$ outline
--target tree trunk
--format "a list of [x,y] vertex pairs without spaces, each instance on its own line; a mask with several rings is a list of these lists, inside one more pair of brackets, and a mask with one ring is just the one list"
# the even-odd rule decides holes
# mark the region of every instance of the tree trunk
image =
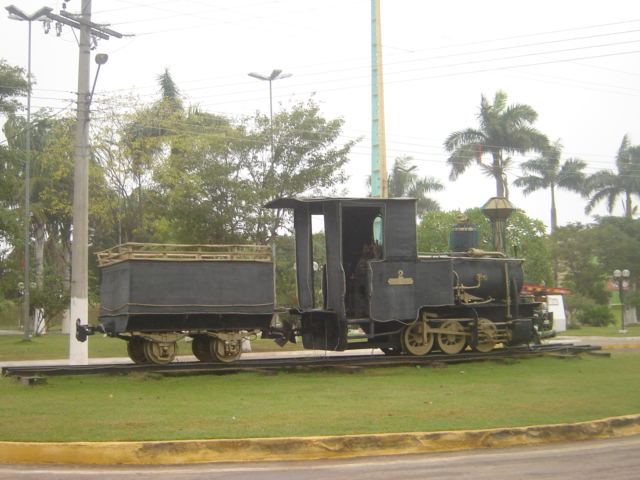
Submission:
[[632,219],[633,211],[631,194],[630,190],[625,192],[626,197],[625,208],[625,217],[630,220]]
[[[34,257],[35,283],[37,288],[42,288],[44,277],[44,258],[45,236],[45,225],[41,222],[36,222],[34,229],[35,244],[34,245]],[[33,311],[33,320],[32,331],[36,334],[40,334],[47,333],[44,324],[43,308],[35,308]]]
[[45,227],[43,223],[37,222],[34,227],[34,234],[35,238],[34,253],[35,260],[34,264],[35,276],[35,282],[38,287],[42,287],[44,275],[44,258],[45,236]]
[[[62,238],[62,243],[64,266],[63,286],[66,291],[70,291],[71,281],[71,241],[68,234],[64,233],[66,238]],[[70,333],[72,330],[72,324],[70,316],[70,312],[68,309],[63,313],[62,324],[62,333]]]
[[552,235],[555,231],[557,227],[557,214],[555,196],[555,188],[553,184],[550,186],[551,198],[551,223],[550,225],[551,233]]
[[501,198],[505,196],[505,192],[504,183],[503,179],[501,175],[495,175],[494,177],[496,181],[496,196]]
[[496,196],[500,198],[508,198],[508,191],[506,185],[506,179],[504,173],[502,169],[502,159],[500,153],[493,152],[492,155],[493,160],[492,167],[493,167],[492,172],[494,177],[496,181]]

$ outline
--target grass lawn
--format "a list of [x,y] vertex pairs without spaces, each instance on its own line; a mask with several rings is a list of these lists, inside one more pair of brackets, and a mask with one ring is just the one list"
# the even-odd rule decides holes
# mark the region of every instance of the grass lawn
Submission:
[[564,332],[560,332],[559,335],[578,336],[596,336],[617,337],[621,338],[635,336],[640,336],[640,325],[629,326],[625,327],[628,332],[627,334],[623,334],[619,333],[620,327],[619,323],[615,325],[610,325],[603,327],[599,327],[583,326],[578,329],[571,329]]
[[[61,359],[68,358],[68,348],[69,340],[68,335],[58,334],[50,334],[34,337],[29,341],[25,342],[22,335],[0,335],[0,361]],[[101,335],[94,335],[89,338],[89,358],[127,357],[126,342],[120,339],[105,337]],[[277,351],[281,349],[273,340],[259,339],[251,342],[252,351]],[[191,354],[191,344],[183,341],[179,341],[179,355]],[[283,348],[287,350],[301,349],[301,345],[288,343]]]
[[509,362],[487,362],[436,368],[429,367],[371,368],[352,373],[330,370],[307,372],[280,372],[274,376],[249,373],[230,375],[165,376],[148,374],[49,377],[48,384],[28,387],[10,378],[0,378],[0,441],[99,441],[300,436],[469,429],[580,421],[640,412],[640,352],[616,352],[610,358],[585,355],[574,359],[545,357]]

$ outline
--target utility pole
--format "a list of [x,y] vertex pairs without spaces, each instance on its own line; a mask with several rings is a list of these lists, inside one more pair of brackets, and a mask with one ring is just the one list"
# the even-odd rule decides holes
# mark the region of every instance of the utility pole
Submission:
[[74,320],[79,318],[82,324],[88,323],[88,163],[89,119],[90,57],[90,42],[91,0],[82,0],[81,15],[79,19],[80,27],[78,82],[77,103],[77,118],[75,140],[74,164],[73,227],[72,252],[70,316],[71,322],[69,340],[69,363],[73,365],[88,364],[88,342],[78,342],[75,337]]
[[[74,172],[73,225],[71,280],[69,360],[70,364],[88,364],[88,342],[79,342],[75,337],[74,322],[88,323],[88,220],[89,134],[90,104],[95,84],[90,91],[90,61],[91,41],[97,38],[107,40],[112,36],[121,39],[123,35],[104,26],[91,22],[91,0],[82,0],[80,16],[66,12],[66,3],[70,0],[64,0],[63,9],[59,15],[53,13],[51,8],[43,7],[30,17],[13,5],[6,7],[13,18],[29,21],[29,53],[28,78],[29,84],[27,118],[27,140],[26,144],[27,160],[24,173],[27,179],[25,205],[26,214],[25,241],[25,323],[25,339],[29,338],[28,314],[29,308],[29,278],[28,274],[29,236],[29,189],[30,125],[31,65],[31,22],[35,20],[55,21],[58,37],[64,24],[80,31],[79,46],[79,61],[77,103],[77,117],[74,159],[75,164]],[[95,57],[99,67],[107,61],[107,55],[100,54]],[[49,31],[46,27],[45,34]]]
[[27,79],[28,86],[27,99],[26,131],[25,148],[25,165],[24,169],[25,183],[24,218],[24,244],[23,317],[23,324],[24,332],[23,337],[25,341],[30,340],[31,334],[30,299],[30,240],[31,236],[30,231],[30,220],[31,216],[30,207],[30,174],[31,152],[31,98],[32,84],[31,65],[32,21],[42,21],[52,9],[48,7],[43,7],[31,15],[25,13],[14,5],[11,5],[4,8],[10,13],[10,18],[28,22],[28,56]]
[[385,122],[384,113],[384,97],[381,34],[380,5],[380,0],[371,0],[371,34],[372,90],[372,154],[371,197],[388,197],[388,185],[387,178]]
[[[73,365],[88,364],[88,342],[80,342],[76,339],[74,326],[78,321],[82,324],[88,324],[88,209],[89,197],[88,193],[89,173],[89,135],[90,105],[92,93],[90,89],[90,57],[92,37],[108,40],[112,36],[122,38],[121,34],[91,21],[91,0],[81,0],[81,15],[73,15],[64,10],[58,15],[50,13],[48,17],[57,22],[79,30],[79,59],[77,105],[77,116],[74,159],[74,178],[71,283],[69,352],[69,363]],[[96,60],[100,66],[106,62],[106,55],[98,55]]]

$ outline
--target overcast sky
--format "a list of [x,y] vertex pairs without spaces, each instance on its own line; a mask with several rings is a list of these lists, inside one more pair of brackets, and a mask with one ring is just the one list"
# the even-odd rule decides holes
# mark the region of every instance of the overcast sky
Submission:
[[[381,0],[388,166],[399,156],[412,156],[422,175],[434,176],[446,185],[446,191],[433,195],[446,210],[480,206],[495,193],[494,181],[483,177],[475,166],[455,182],[449,182],[443,141],[453,131],[476,126],[481,94],[491,98],[500,88],[508,94],[510,103],[529,104],[540,114],[536,126],[553,141],[560,139],[564,147],[563,158],[576,157],[588,162],[588,173],[614,168],[614,157],[624,135],[628,133],[633,144],[640,144],[640,2],[625,0],[539,0],[535,2],[462,0],[442,2],[419,0]],[[351,178],[344,191],[349,196],[367,196],[365,182],[370,170],[370,0],[93,0],[93,21],[130,36],[99,41],[95,53],[108,53],[109,61],[101,70],[93,106],[99,112],[101,100],[112,95],[134,93],[151,102],[158,97],[157,77],[167,67],[188,103],[198,105],[204,110],[236,117],[260,112],[268,113],[268,84],[247,76],[248,72],[270,73],[275,67],[293,75],[273,83],[274,110],[314,97],[327,118],[343,117],[345,139],[362,138],[353,151],[348,169]],[[69,26],[57,38],[54,27],[46,36],[39,24],[33,24],[32,69],[35,79],[33,109],[48,108],[58,114],[74,112],[78,53],[76,40]],[[10,20],[3,12],[0,18],[0,58],[27,68],[27,23]],[[525,197],[512,185],[511,201],[530,215],[549,223],[549,193],[543,192]],[[570,192],[559,196],[559,224],[590,220],[584,213],[584,200]],[[61,10],[62,0],[5,0],[2,7],[12,3],[30,15],[44,5]],[[67,9],[73,13],[80,11],[80,0],[69,0]],[[520,174],[519,164],[527,158],[516,158],[510,181]]]

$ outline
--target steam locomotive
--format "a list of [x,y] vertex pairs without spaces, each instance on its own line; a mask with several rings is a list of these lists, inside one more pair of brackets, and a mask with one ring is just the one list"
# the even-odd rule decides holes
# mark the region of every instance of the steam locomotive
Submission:
[[[281,198],[268,203],[265,208],[292,209],[295,233],[298,306],[289,309],[290,319],[278,326],[271,321],[276,313],[274,259],[268,246],[242,246],[123,244],[99,254],[101,281],[99,327],[76,326],[79,340],[98,329],[110,336],[126,340],[129,357],[136,363],[169,363],[175,358],[177,341],[190,336],[194,355],[203,362],[231,362],[240,357],[242,340],[257,335],[275,339],[280,345],[301,337],[304,348],[339,351],[378,348],[386,354],[426,355],[433,349],[453,356],[468,348],[488,353],[497,344],[514,345],[532,342],[536,338],[535,317],[538,304],[520,293],[523,285],[522,260],[473,248],[446,254],[418,255],[416,240],[416,204],[414,199],[348,198]],[[323,252],[313,251],[312,217],[321,217],[324,223],[325,243]],[[321,278],[316,282],[315,266],[322,257]]]

